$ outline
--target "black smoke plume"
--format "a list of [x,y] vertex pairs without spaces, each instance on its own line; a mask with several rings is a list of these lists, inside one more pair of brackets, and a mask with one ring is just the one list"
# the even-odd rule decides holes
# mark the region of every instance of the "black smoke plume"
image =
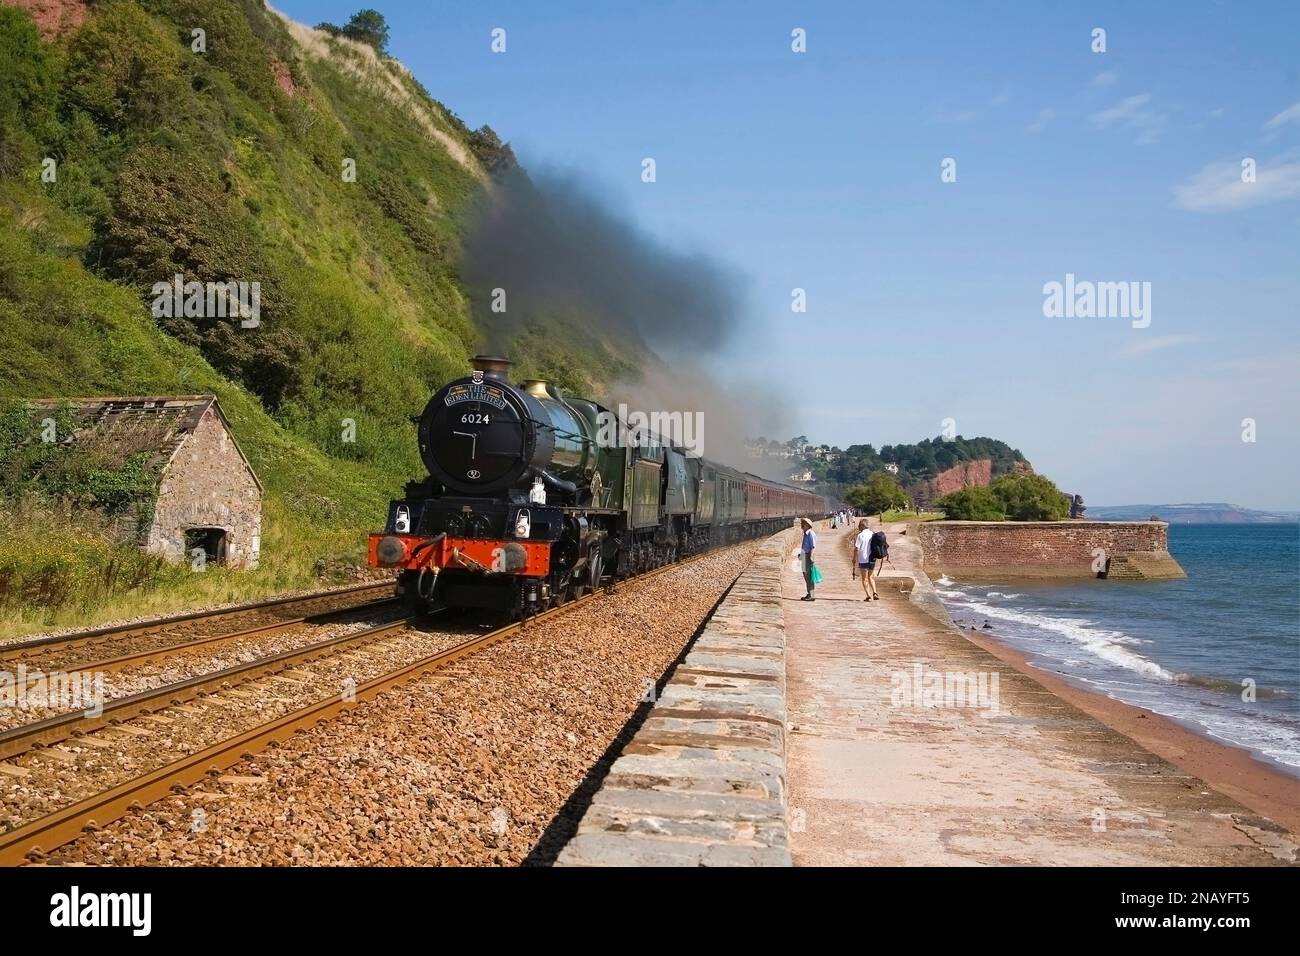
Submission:
[[[643,233],[572,176],[547,171],[533,177],[515,165],[500,171],[495,187],[481,202],[464,248],[462,275],[470,291],[478,324],[487,334],[489,348],[504,351],[515,334],[532,320],[560,314],[636,346],[647,346],[663,357],[714,352],[725,344],[741,322],[746,281],[716,259],[671,248]],[[492,311],[496,289],[505,290],[505,312]]]
[[[618,346],[622,354],[643,357],[638,374],[606,383],[606,395],[585,396],[647,412],[657,410],[704,414],[703,456],[749,470],[772,465],[747,458],[743,446],[745,436],[783,433],[788,406],[775,390],[740,381],[732,368],[725,382],[716,375],[724,349],[743,333],[749,279],[714,256],[673,248],[641,231],[574,176],[548,170],[534,177],[512,162],[494,171],[495,186],[484,195],[465,244],[461,274],[471,294],[476,321],[492,351],[508,355],[513,338],[534,321],[554,327],[549,320],[560,318],[579,324]],[[505,311],[493,311],[494,289],[505,292]]]

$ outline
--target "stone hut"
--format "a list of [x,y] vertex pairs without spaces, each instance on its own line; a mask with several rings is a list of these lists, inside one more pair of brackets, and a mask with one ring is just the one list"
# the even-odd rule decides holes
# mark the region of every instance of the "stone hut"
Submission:
[[246,570],[257,567],[260,547],[262,485],[234,437],[214,395],[191,396],[119,397],[43,400],[31,403],[36,410],[71,407],[73,422],[72,445],[86,443],[116,451],[121,458],[144,453],[159,479],[149,527],[142,535],[144,549],[172,561],[193,560],[201,548],[206,561]]

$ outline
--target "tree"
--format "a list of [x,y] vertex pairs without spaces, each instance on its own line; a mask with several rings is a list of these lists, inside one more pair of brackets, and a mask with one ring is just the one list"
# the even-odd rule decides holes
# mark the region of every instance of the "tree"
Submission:
[[501,141],[497,133],[487,124],[471,132],[467,136],[468,143],[472,152],[489,174],[498,177],[517,165],[517,160],[510,145]]
[[1059,491],[1053,482],[1041,475],[1025,474],[1008,474],[995,479],[990,486],[990,490],[1001,503],[1008,519],[1024,521],[1062,520],[1068,517],[1070,500],[1065,494]]
[[997,495],[988,487],[976,486],[962,489],[943,496],[934,503],[943,511],[947,520],[1000,521],[1005,519],[1004,507]]
[[342,34],[348,38],[371,45],[380,56],[386,56],[390,33],[389,28],[383,15],[374,9],[367,8],[355,13],[342,29]]
[[906,504],[907,497],[898,484],[889,474],[883,471],[873,472],[865,483],[853,486],[845,494],[846,500],[857,509],[865,513],[882,513],[894,508],[900,508]]

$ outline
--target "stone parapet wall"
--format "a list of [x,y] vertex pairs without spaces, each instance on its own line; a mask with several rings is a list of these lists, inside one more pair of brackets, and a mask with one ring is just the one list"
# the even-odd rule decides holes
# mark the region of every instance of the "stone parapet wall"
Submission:
[[996,579],[1006,577],[1053,578],[1097,577],[1094,567],[1099,551],[1114,564],[1117,558],[1128,569],[1139,568],[1138,577],[1152,579],[1180,577],[1185,575],[1168,550],[1168,525],[1163,522],[1121,522],[1074,520],[1054,522],[1012,522],[942,521],[913,523],[908,530],[922,546],[925,571],[933,577],[943,574],[970,579]]

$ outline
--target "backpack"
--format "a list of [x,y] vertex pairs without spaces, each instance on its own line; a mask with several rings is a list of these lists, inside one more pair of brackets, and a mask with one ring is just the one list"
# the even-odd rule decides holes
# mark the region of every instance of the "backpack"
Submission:
[[888,557],[888,545],[886,534],[882,531],[877,531],[871,536],[869,544],[870,554],[873,559],[882,559]]

